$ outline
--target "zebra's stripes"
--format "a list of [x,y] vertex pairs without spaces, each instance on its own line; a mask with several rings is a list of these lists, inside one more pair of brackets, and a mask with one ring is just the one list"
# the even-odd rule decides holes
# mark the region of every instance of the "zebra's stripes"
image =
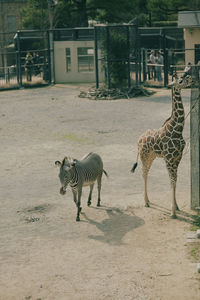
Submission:
[[79,217],[81,210],[81,201],[82,187],[90,185],[90,191],[88,199],[88,206],[92,205],[91,204],[92,193],[95,181],[97,181],[98,189],[98,199],[97,206],[100,206],[100,201],[101,181],[103,172],[107,176],[108,176],[106,172],[103,168],[103,163],[101,158],[98,154],[94,153],[89,153],[80,160],[77,160],[70,157],[65,157],[62,162],[58,161],[55,162],[56,165],[60,166],[60,171],[59,175],[61,186],[60,193],[65,194],[68,184],[70,185],[77,208],[77,216],[76,220],[79,221],[81,217]]

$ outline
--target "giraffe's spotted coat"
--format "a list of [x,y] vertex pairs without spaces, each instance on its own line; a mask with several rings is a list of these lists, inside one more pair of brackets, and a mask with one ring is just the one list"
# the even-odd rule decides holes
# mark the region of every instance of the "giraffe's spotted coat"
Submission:
[[156,157],[160,157],[164,159],[166,164],[170,179],[173,191],[172,202],[172,216],[175,217],[176,215],[175,210],[178,209],[175,194],[177,178],[177,172],[178,166],[181,160],[183,151],[185,146],[185,142],[183,138],[182,133],[184,128],[184,124],[185,118],[184,109],[181,96],[181,89],[187,86],[190,86],[193,82],[191,77],[188,76],[183,79],[175,81],[172,87],[172,111],[171,115],[164,123],[162,127],[157,130],[148,130],[139,138],[138,145],[138,155],[141,159],[144,182],[145,192],[144,198],[146,206],[149,206],[149,201],[147,193],[147,181],[148,173],[153,162]]

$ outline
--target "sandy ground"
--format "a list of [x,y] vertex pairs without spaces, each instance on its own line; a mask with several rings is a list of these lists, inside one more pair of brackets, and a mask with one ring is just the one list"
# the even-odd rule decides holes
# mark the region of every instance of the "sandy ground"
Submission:
[[[7,300],[52,300],[129,300],[136,299],[169,300],[200,299],[200,274],[197,274],[196,267],[188,254],[187,236],[190,229],[189,219],[192,213],[189,209],[190,193],[190,172],[188,144],[189,132],[189,118],[187,118],[184,134],[187,144],[179,170],[177,189],[177,200],[181,209],[177,220],[170,219],[171,193],[167,171],[162,160],[157,159],[151,169],[149,179],[149,197],[152,204],[150,208],[145,208],[143,200],[143,182],[140,163],[135,174],[129,172],[136,159],[137,139],[147,128],[158,128],[171,113],[171,98],[169,90],[160,90],[154,96],[126,100],[104,101],[95,101],[78,98],[79,91],[87,87],[68,85],[57,85],[50,87],[27,90],[6,91],[0,93],[0,146],[1,150],[0,163],[1,167],[0,178],[0,300]],[[58,170],[54,165],[54,160],[61,160],[66,154],[78,159],[91,151],[95,151],[102,156],[105,170],[109,173],[109,180],[104,175],[102,185],[102,207],[96,208],[97,196],[95,185],[92,206],[87,208],[88,187],[84,189],[82,197],[83,211],[80,222],[76,222],[76,209],[69,189],[64,197],[59,194],[60,185],[58,177]],[[189,89],[182,92],[186,113],[189,111]]]

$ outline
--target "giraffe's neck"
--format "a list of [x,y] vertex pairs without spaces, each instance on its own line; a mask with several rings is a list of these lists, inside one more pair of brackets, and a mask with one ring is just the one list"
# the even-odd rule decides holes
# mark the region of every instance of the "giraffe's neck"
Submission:
[[185,117],[184,109],[181,96],[181,89],[176,87],[173,87],[172,90],[172,112],[171,117],[169,121],[170,126],[172,126],[173,127],[175,131],[182,133],[184,127],[184,123]]

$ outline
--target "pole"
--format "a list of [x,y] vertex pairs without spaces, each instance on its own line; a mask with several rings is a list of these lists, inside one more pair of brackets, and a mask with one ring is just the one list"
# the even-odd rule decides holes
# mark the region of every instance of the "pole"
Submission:
[[127,56],[128,62],[128,70],[127,68],[128,75],[127,73],[128,77],[128,88],[132,87],[131,86],[131,82],[130,69],[130,37],[129,30],[129,26],[127,26],[127,50],[128,58]]
[[194,88],[192,89],[191,90],[191,97],[190,104],[191,108],[190,121],[190,156],[191,168],[190,166],[191,172],[191,209],[200,209],[200,120],[200,89],[198,88]]
[[109,28],[110,27],[106,26],[106,40],[107,56],[107,80],[108,88],[109,90],[111,86],[110,77],[110,37]]
[[95,45],[94,44],[95,48],[95,69],[96,83],[96,87],[98,90],[99,86],[99,76],[98,61],[98,34],[97,27],[94,27],[94,31]]

